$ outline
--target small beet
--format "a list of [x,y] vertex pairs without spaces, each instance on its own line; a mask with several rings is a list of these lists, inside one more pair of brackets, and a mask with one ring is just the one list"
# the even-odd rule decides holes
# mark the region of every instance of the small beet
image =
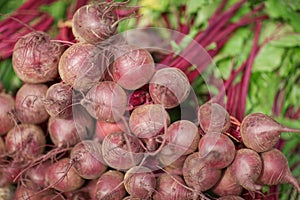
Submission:
[[108,59],[106,55],[97,47],[91,44],[83,43],[76,43],[67,49],[62,55],[59,61],[58,69],[61,79],[67,84],[71,86],[75,89],[81,91],[86,91],[92,87],[93,85],[97,84],[103,75],[103,73],[107,66]]
[[231,173],[231,166],[230,166],[226,168],[224,173],[221,178],[216,185],[212,188],[212,192],[220,196],[235,195],[241,195],[243,189],[242,186],[239,185],[234,178],[234,177]]
[[274,146],[279,140],[282,132],[295,132],[299,133],[300,129],[295,129],[283,126],[270,117],[262,113],[253,113],[246,116],[242,121],[240,131],[242,138],[243,142],[247,147],[252,149],[258,152],[262,152],[266,151],[271,150]]
[[44,83],[53,80],[58,77],[58,63],[63,50],[62,46],[58,43],[51,40],[50,36],[44,32],[37,31],[29,33],[22,37],[16,42],[12,56],[13,68],[16,74],[20,79],[26,83]]
[[125,188],[128,193],[132,196],[134,197],[138,197],[142,199],[148,199],[153,195],[151,194],[155,191],[156,185],[156,178],[153,172],[149,168],[141,166],[136,166],[131,168],[125,173],[124,182]]
[[59,160],[51,165],[46,172],[45,179],[48,183],[50,187],[62,192],[65,192],[74,191],[79,188],[84,184],[84,179],[81,178],[76,172],[74,168],[71,163],[69,158],[64,158],[60,160]]
[[116,33],[118,24],[122,19],[118,19],[114,11],[118,6],[123,6],[127,3],[107,2],[95,3],[86,5],[79,8],[75,13],[72,20],[72,31],[77,40],[81,42],[87,42],[93,44],[97,44],[107,39]]
[[113,133],[105,137],[102,144],[102,148],[103,158],[106,164],[111,167],[118,170],[126,170],[132,167],[137,165],[142,159],[144,155],[143,151],[144,151],[139,141],[136,137],[129,135],[125,133],[120,133],[116,132],[118,133]]
[[125,89],[130,90],[135,90],[141,87],[149,82],[155,72],[155,68],[153,59],[151,55],[147,50],[143,49],[130,45],[125,45],[118,48],[122,53],[120,56],[116,57],[112,65],[110,70],[114,80],[116,82]]
[[231,164],[231,163],[234,159],[235,155],[236,152],[234,143],[233,143],[229,137],[221,133],[211,132],[210,132],[206,134],[201,138],[198,146],[199,156],[205,158],[207,161],[213,168],[220,169],[224,168]]
[[95,141],[89,140],[84,140],[79,143],[72,148],[70,155],[71,160],[74,160],[74,168],[76,171],[82,178],[87,179],[95,179],[99,177],[106,171],[107,167],[104,163],[102,155],[101,144]]
[[33,160],[35,158],[43,153],[45,147],[46,141],[46,139],[43,130],[38,126],[31,124],[21,124],[16,126],[8,132],[5,141],[7,153],[12,156],[15,160],[15,161],[26,162]]
[[156,104],[160,104],[162,105],[167,109],[173,108],[179,105],[184,101],[186,100],[189,95],[191,88],[190,84],[187,77],[180,69],[176,68],[175,68],[168,67],[157,70],[153,76],[150,81],[149,88],[149,92],[152,99]]
[[164,173],[160,175],[159,175],[157,179],[157,190],[153,196],[153,200],[167,200],[165,199],[172,200],[178,200],[193,199],[193,192],[184,187],[184,181],[181,176],[175,175],[170,176],[169,174]]
[[49,88],[48,88],[44,102],[44,105],[49,115],[53,117],[62,118],[70,118],[72,115],[72,94],[73,90],[72,90],[71,86],[68,85],[62,82],[51,85]]
[[277,149],[274,148],[274,149],[261,153],[262,164],[263,164],[262,172],[258,180],[258,182],[264,185],[277,185],[285,183],[288,183],[292,185],[297,189],[298,193],[300,193],[300,184],[298,180],[294,177],[288,165],[288,162],[286,158],[282,152]]
[[162,106],[163,105],[155,104],[147,104],[139,106],[135,109],[134,109],[130,116],[129,121],[129,125],[131,130],[134,135],[140,138],[151,138],[157,135],[162,132],[164,128],[170,124],[170,116]]
[[256,182],[260,175],[262,170],[262,162],[260,157],[258,153],[250,149],[242,148],[244,149],[239,149],[236,154],[235,158],[231,166],[231,172],[230,172],[234,177],[236,181],[236,182],[249,191],[257,191],[261,189],[263,187],[260,185],[256,184]]
[[45,98],[48,89],[47,85],[43,84],[28,84],[29,83],[22,85],[22,86],[18,91],[16,95],[16,115],[18,119],[19,120],[23,123],[38,124],[44,122],[48,119],[49,115],[45,108],[43,101],[41,100]]
[[70,147],[75,145],[81,141],[82,140],[80,139],[85,137],[79,135],[76,128],[73,118],[69,119],[63,119],[52,117],[51,116],[48,122],[48,130],[50,137],[51,141],[53,142],[55,146],[60,148],[63,147]]
[[199,192],[205,191],[213,187],[218,181],[221,177],[222,173],[221,170],[212,168],[204,159],[199,157],[199,153],[195,151],[195,153],[189,155],[186,159],[183,166],[183,176],[185,181],[188,186],[194,189]]
[[104,81],[100,82],[90,89],[81,103],[86,109],[90,115],[99,120],[107,122],[111,122],[111,123],[119,121],[122,117],[126,110],[127,104],[127,95],[125,91],[116,83],[112,81]]
[[205,103],[199,107],[198,114],[198,120],[201,128],[205,133],[210,132],[225,132],[230,126],[230,116],[226,109],[217,103],[207,102]]
[[93,199],[98,200],[122,200],[126,195],[126,191],[123,183],[122,183],[124,179],[124,175],[122,172],[114,170],[110,170],[106,172],[98,179],[98,180],[95,191],[95,194]]

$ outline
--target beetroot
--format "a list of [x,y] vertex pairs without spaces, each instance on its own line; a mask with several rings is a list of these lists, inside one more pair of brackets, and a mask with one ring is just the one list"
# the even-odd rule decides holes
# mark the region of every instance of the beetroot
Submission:
[[242,186],[239,185],[234,178],[234,175],[231,174],[231,168],[230,166],[226,168],[224,173],[221,178],[218,182],[212,189],[212,191],[216,194],[220,196],[233,195],[239,195],[241,194],[243,189]]
[[152,194],[155,190],[156,186],[156,178],[155,176],[149,168],[141,166],[137,166],[130,168],[125,174],[124,181],[124,185],[126,190],[130,195],[134,197],[138,197],[142,199],[147,199],[151,198]]
[[160,175],[159,176],[157,180],[157,189],[153,197],[154,200],[166,200],[164,199],[173,200],[180,200],[191,199],[195,199],[197,198],[193,198],[193,194],[191,191],[184,187],[184,182],[182,178],[180,176],[174,175],[171,176],[165,173],[164,173]]
[[144,154],[143,153],[143,149],[139,141],[136,137],[131,136],[124,133],[112,133],[104,138],[102,145],[102,151],[104,160],[108,166],[118,170],[126,170],[132,167],[137,165],[142,159]]
[[262,152],[266,151],[271,150],[274,146],[279,140],[280,138],[280,134],[283,132],[300,132],[300,130],[298,129],[294,129],[286,127],[280,124],[274,120],[270,117],[262,113],[254,113],[247,115],[242,121],[240,131],[242,138],[243,142],[247,147],[252,149],[258,152]]
[[39,127],[35,125],[31,124],[21,124],[16,126],[8,132],[5,140],[6,148],[8,154],[13,157],[16,162],[27,162],[32,160],[43,153],[45,147],[46,141],[45,136],[43,130]]
[[124,174],[118,171],[114,170],[110,170],[106,172],[98,179],[98,181],[96,186],[95,195],[95,200],[121,200],[125,197],[126,193],[125,188],[123,183],[122,183],[124,178]]
[[258,180],[258,183],[265,185],[277,185],[285,183],[288,183],[292,185],[297,189],[298,193],[300,193],[300,184],[298,180],[294,177],[293,176],[291,171],[288,165],[288,162],[284,154],[277,149],[273,149],[266,152],[261,153],[262,165],[262,171],[260,176]]
[[65,83],[71,86],[75,89],[81,91],[85,91],[89,89],[99,81],[102,77],[103,73],[107,66],[108,59],[104,53],[97,47],[93,45],[84,43],[76,43],[67,49],[62,55],[59,61],[58,71],[61,78]]
[[76,171],[82,178],[87,179],[95,179],[99,177],[106,171],[107,167],[104,163],[102,156],[101,144],[95,141],[88,140],[84,140],[73,147],[70,154],[70,158],[74,161],[74,168]]
[[110,69],[114,81],[116,82],[122,87],[129,90],[135,90],[141,87],[149,82],[155,72],[154,63],[153,59],[151,55],[147,50],[143,49],[134,46],[128,45],[118,47],[118,51],[121,51],[121,55],[117,56],[114,61]]
[[70,161],[72,161],[68,158],[64,158],[60,160],[59,160],[51,165],[46,172],[45,176],[45,180],[46,180],[50,187],[62,192],[74,191],[79,188],[84,184],[84,181],[76,172]]
[[180,70],[177,68],[166,67],[161,69],[157,70],[150,81],[149,88],[149,92],[152,99],[156,104],[161,104],[166,108],[168,109],[173,108],[177,106],[185,100],[186,100],[190,92],[191,87],[188,80],[187,76]]
[[40,193],[37,193],[37,191],[32,190],[24,186],[20,185],[19,185],[16,190],[15,193],[13,200],[42,200],[40,199],[51,194],[51,192],[49,191],[44,191]]
[[0,127],[0,135],[3,135],[7,133],[14,125],[14,122],[11,115],[10,117],[8,113],[12,111],[15,107],[15,101],[12,96],[9,95],[4,93],[0,93],[0,122],[1,120]]
[[180,120],[173,123],[168,127],[165,135],[167,143],[166,144],[159,153],[158,156],[160,162],[165,166],[167,166],[175,161],[180,157],[183,155],[187,155],[193,153],[197,149],[200,138],[200,134],[199,134],[197,126],[193,123],[187,120]]
[[169,115],[161,105],[157,104],[149,104],[147,105],[142,105],[133,110],[133,111],[130,116],[129,121],[129,125],[131,130],[134,135],[140,138],[150,138],[155,136],[159,134],[166,127],[170,124],[170,119]]
[[186,159],[183,166],[183,176],[185,181],[188,186],[194,189],[198,192],[206,191],[207,190],[213,187],[218,181],[221,177],[222,173],[221,170],[212,168],[204,159],[199,157],[199,153],[195,151],[195,153],[189,155]]
[[103,81],[105,82],[100,82],[90,89],[81,103],[86,109],[90,115],[99,120],[110,122],[115,122],[121,119],[126,110],[127,104],[127,95],[123,89],[119,85],[112,81]]
[[62,82],[51,85],[48,89],[46,94],[46,98],[44,100],[44,105],[46,110],[50,116],[60,118],[70,118],[72,115],[72,88],[68,85]]
[[28,188],[36,191],[45,188],[47,185],[47,181],[46,183],[45,176],[46,172],[51,165],[51,162],[49,161],[45,161],[47,162],[43,162],[38,165],[28,169],[26,172],[25,177],[22,181],[25,185]]
[[254,151],[250,149],[242,148],[244,149],[239,149],[236,154],[236,156],[231,166],[231,172],[230,172],[234,177],[237,183],[241,185],[244,188],[250,191],[256,191],[261,189],[263,187],[260,185],[256,184],[256,182],[261,173],[262,169],[262,162],[260,157],[259,154]]
[[226,109],[217,103],[207,102],[205,103],[199,107],[198,114],[198,120],[201,128],[205,133],[210,132],[225,132],[230,126],[230,116]]
[[229,166],[234,159],[235,155],[236,152],[234,143],[233,143],[229,137],[220,133],[212,132],[210,132],[206,134],[201,138],[198,146],[199,156],[205,158],[210,165],[212,167],[216,169],[221,169],[226,167]]
[[104,2],[99,3],[89,4],[79,8],[75,13],[72,19],[72,31],[77,40],[94,44],[101,42],[113,35],[117,31],[118,19],[114,12],[115,6],[121,3]]
[[74,120],[72,118],[70,119],[63,119],[51,117],[50,118],[48,122],[48,130],[51,140],[54,144],[56,146],[60,148],[61,147],[68,147],[73,146],[82,140],[80,139],[85,137],[84,136],[80,136],[78,132],[77,131]]
[[43,84],[24,84],[18,91],[16,95],[16,113],[18,120],[19,120],[23,123],[39,124],[47,120],[49,116],[44,106],[42,99],[45,98],[48,89],[47,85]]
[[58,76],[58,65],[59,59],[63,51],[62,47],[59,43],[51,41],[50,37],[47,33],[36,31],[27,34],[19,39],[15,44],[12,56],[12,60],[13,68],[16,74],[20,79],[26,83],[44,83],[56,79]]

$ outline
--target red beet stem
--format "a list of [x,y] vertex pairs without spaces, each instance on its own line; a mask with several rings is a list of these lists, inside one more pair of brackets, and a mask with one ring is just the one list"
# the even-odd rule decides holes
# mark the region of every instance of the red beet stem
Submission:
[[261,31],[262,24],[261,22],[257,22],[255,28],[255,33],[253,43],[253,47],[250,54],[249,61],[247,62],[247,66],[245,69],[245,71],[241,81],[240,100],[237,116],[238,120],[242,120],[245,114],[246,101],[249,85],[251,75],[252,67],[253,64],[256,56],[258,53],[260,49],[258,42]]

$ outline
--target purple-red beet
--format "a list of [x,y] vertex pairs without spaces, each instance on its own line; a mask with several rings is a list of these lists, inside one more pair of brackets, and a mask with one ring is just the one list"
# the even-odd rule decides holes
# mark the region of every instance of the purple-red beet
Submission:
[[127,106],[127,95],[123,89],[116,83],[112,81],[104,81],[97,84],[89,90],[84,99],[82,99],[81,104],[84,106],[91,116],[95,117],[96,119],[108,122],[115,122],[121,119],[126,110]]
[[[15,192],[13,200],[40,200],[44,197],[48,197],[48,195],[52,195],[51,192],[52,191],[44,191],[40,193],[37,193],[37,191],[31,190],[32,189],[25,187],[27,186],[19,185],[18,186]],[[55,198],[52,200],[56,200],[56,198]]]
[[126,193],[126,191],[123,182],[124,178],[124,174],[118,171],[114,170],[110,170],[106,172],[98,179],[98,181],[96,187],[94,199],[97,200],[121,200],[125,197]]
[[153,59],[151,55],[147,50],[143,49],[130,45],[126,45],[118,48],[118,51],[121,51],[121,55],[116,57],[110,69],[112,75],[115,82],[116,82],[122,87],[129,90],[135,90],[141,87],[149,82],[153,75],[155,71],[154,63]]
[[81,141],[81,138],[85,138],[84,137],[79,135],[76,128],[75,123],[73,119],[63,119],[52,117],[51,116],[48,122],[48,130],[51,140],[54,144],[56,146],[60,148],[63,147],[69,147],[73,146]]
[[222,174],[221,170],[212,168],[206,161],[205,159],[199,157],[199,152],[195,152],[195,153],[189,155],[186,159],[183,166],[183,176],[185,181],[188,186],[194,189],[198,192],[202,192],[207,190],[213,187],[220,179]]
[[[45,188],[47,185],[45,178],[45,176],[46,172],[51,164],[50,160],[45,162],[43,162],[38,165],[28,169],[25,174],[24,178],[22,181],[25,186],[30,189],[36,191]],[[21,178],[22,180],[22,177]]]
[[130,195],[134,197],[138,197],[141,199],[147,199],[151,198],[152,194],[155,190],[156,186],[156,178],[153,172],[149,168],[141,166],[137,166],[130,168],[125,174],[124,181],[124,185],[126,190]]
[[187,77],[180,69],[176,68],[175,68],[168,67],[157,70],[153,76],[150,81],[149,88],[149,92],[152,99],[155,103],[163,105],[164,107],[168,109],[173,108],[179,105],[185,100],[186,100],[190,92],[191,87],[190,85]]
[[76,11],[73,17],[72,22],[72,31],[77,40],[81,42],[87,42],[92,44],[96,44],[105,40],[116,33],[119,18],[115,15],[114,10],[116,6],[121,3],[103,2],[100,3],[90,4],[83,6]]
[[163,107],[162,105],[156,104],[146,104],[148,105],[143,105],[139,106],[135,109],[133,111],[130,116],[129,121],[129,125],[131,130],[134,135],[140,138],[151,138],[161,133],[165,127],[167,127],[170,123],[170,119],[169,115]]
[[231,173],[231,168],[230,166],[226,168],[224,173],[221,178],[216,185],[212,188],[212,192],[220,196],[235,195],[239,196],[242,192],[243,188],[238,184]]
[[161,150],[158,155],[159,160],[164,166],[168,166],[169,165],[175,161],[180,157],[183,155],[187,155],[192,153],[197,150],[200,137],[197,126],[193,123],[187,120],[180,120],[173,123],[168,127],[165,135],[166,139],[166,144]]
[[83,43],[76,43],[67,49],[62,55],[59,61],[59,65],[58,69],[61,79],[67,84],[71,86],[75,89],[81,91],[85,91],[89,89],[94,85],[99,82],[99,81],[103,75],[103,73],[107,66],[108,59],[104,53],[97,47],[91,44]]
[[137,165],[142,159],[144,155],[143,152],[144,150],[141,145],[138,139],[138,138],[132,136],[125,133],[120,133],[116,132],[118,133],[113,133],[105,137],[102,144],[102,151],[104,160],[107,165],[115,169],[120,170],[126,170]]
[[288,162],[285,156],[282,152],[277,149],[274,148],[274,149],[261,153],[262,165],[262,172],[258,180],[258,183],[265,185],[277,185],[281,184],[288,183],[292,185],[297,189],[298,193],[300,193],[300,184],[298,180],[294,177],[288,165]]
[[58,43],[53,41],[52,42],[50,37],[47,33],[36,31],[37,32],[32,32],[22,37],[16,42],[12,56],[13,68],[16,74],[20,79],[26,83],[44,83],[56,79],[58,76],[58,63],[63,50],[62,46]]
[[46,172],[45,177],[46,182],[49,184],[49,187],[53,188],[59,191],[64,192],[74,191],[79,188],[84,184],[84,179],[81,178],[76,172],[76,171],[72,165],[71,160],[68,158],[64,158],[60,160],[59,160],[51,165]]
[[249,191],[257,191],[261,189],[263,187],[260,185],[256,184],[256,182],[260,175],[262,170],[262,162],[259,154],[256,152],[250,149],[242,148],[244,149],[239,149],[236,153],[235,159],[234,160],[231,166],[231,172],[230,172],[234,177],[237,183],[241,185],[241,186]]
[[14,125],[14,121],[12,120],[12,116],[9,116],[9,112],[13,111],[13,110],[15,107],[15,101],[12,96],[4,93],[0,93],[0,122],[1,120],[0,127],[0,135],[3,135],[7,133]]
[[243,119],[241,124],[240,131],[242,138],[243,142],[247,147],[252,149],[258,152],[262,152],[266,151],[271,150],[274,146],[279,140],[282,132],[300,132],[300,129],[295,129],[286,127],[280,124],[270,117],[262,113],[253,113],[248,115]]
[[196,151],[200,139],[200,135],[198,131],[198,129],[196,125],[190,121],[186,120],[180,120],[171,124],[167,129],[165,137],[167,138],[167,146],[173,147],[178,153],[178,151],[182,152],[182,155],[186,155]]
[[18,119],[19,120],[23,123],[38,124],[43,122],[47,120],[49,116],[47,111],[46,110],[43,102],[42,99],[44,99],[46,95],[46,93],[48,89],[47,85],[43,84],[24,84],[18,91],[16,95],[16,115]]
[[104,163],[102,156],[101,144],[95,141],[89,140],[84,140],[73,147],[71,151],[70,156],[71,160],[74,161],[74,168],[76,171],[82,178],[87,179],[95,179],[99,177],[106,171],[107,167]]
[[165,173],[164,173],[160,175],[159,176],[157,180],[157,188],[155,194],[153,195],[153,199],[156,200],[166,200],[164,199],[172,200],[176,200],[195,199],[193,196],[193,192],[184,187],[184,182],[181,176],[175,175],[171,176]]
[[210,132],[225,132],[230,126],[230,116],[226,109],[217,103],[207,102],[205,103],[199,107],[198,114],[198,120],[201,128],[205,133]]
[[50,116],[60,118],[70,118],[72,115],[72,88],[68,85],[62,82],[51,85],[48,89],[46,94],[46,98],[44,100],[44,105],[46,110]]
[[230,165],[234,159],[235,155],[236,152],[234,143],[233,143],[229,137],[221,133],[215,132],[210,132],[206,134],[201,138],[198,146],[199,156],[206,159],[205,160],[210,164],[210,166],[216,169],[221,169],[226,167]]
[[46,141],[45,136],[43,130],[39,127],[35,125],[31,124],[19,124],[21,125],[17,125],[7,133],[7,135],[5,141],[7,153],[12,157],[13,157],[16,162],[26,162],[30,161],[34,159],[43,153],[45,147]]
[[18,174],[22,171],[23,168],[22,167],[19,163],[10,162],[9,164],[4,167],[1,167],[0,170],[0,187],[7,186],[11,184],[13,184],[19,181],[19,178],[17,178]]

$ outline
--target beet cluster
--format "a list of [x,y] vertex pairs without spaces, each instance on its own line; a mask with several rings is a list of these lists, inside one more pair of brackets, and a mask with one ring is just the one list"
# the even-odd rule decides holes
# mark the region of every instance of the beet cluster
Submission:
[[[174,67],[156,67],[153,56],[148,50],[129,44],[122,36],[116,35],[118,23],[122,20],[115,15],[115,9],[127,3],[92,3],[78,9],[74,16],[72,30],[78,41],[73,45],[66,47],[52,40],[45,32],[33,32],[24,36],[16,43],[13,54],[13,66],[17,75],[24,83],[14,97],[3,92],[0,95],[0,186],[9,190],[8,199],[34,199],[45,200],[49,199],[136,200],[152,199],[157,200],[169,199],[173,200],[200,199],[240,200],[254,198],[256,193],[261,193],[262,187],[287,183],[291,184],[300,192],[299,182],[293,177],[285,157],[274,145],[279,141],[281,132],[300,132],[283,126],[262,113],[252,113],[239,122],[228,113],[224,107],[212,101],[199,105],[195,100],[188,78],[184,72]],[[195,113],[190,116],[182,114],[188,105]],[[230,133],[232,129],[240,134],[240,138]]]

